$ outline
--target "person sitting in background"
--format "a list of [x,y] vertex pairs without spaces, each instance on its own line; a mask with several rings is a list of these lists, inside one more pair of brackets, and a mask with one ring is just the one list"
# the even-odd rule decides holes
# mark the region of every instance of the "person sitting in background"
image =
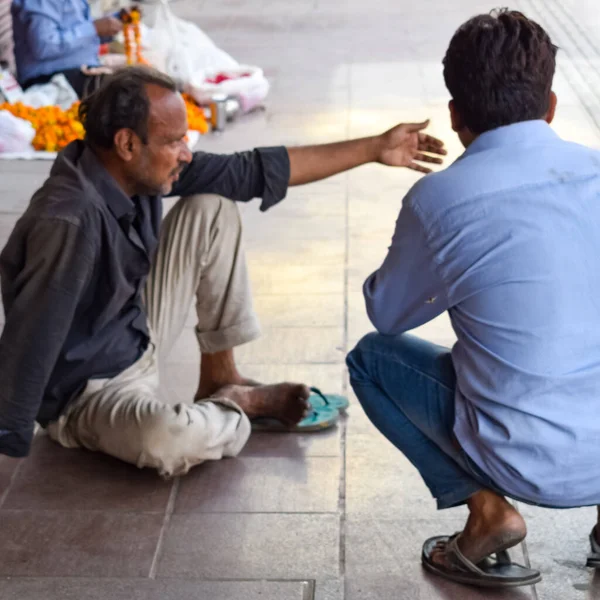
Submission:
[[120,20],[114,16],[107,16],[93,21],[88,0],[13,0],[12,9],[16,66],[18,81],[24,89],[36,84],[47,83],[55,75],[60,73],[64,75],[79,97],[85,96],[95,72],[89,68],[100,67],[99,52],[100,44],[111,40],[121,29],[122,25]]

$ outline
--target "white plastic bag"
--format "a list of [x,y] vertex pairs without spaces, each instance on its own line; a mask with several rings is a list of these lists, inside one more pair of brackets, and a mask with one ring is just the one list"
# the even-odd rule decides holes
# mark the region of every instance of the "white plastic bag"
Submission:
[[5,153],[32,151],[31,143],[35,136],[35,130],[29,122],[14,116],[5,109],[0,112],[0,154]]
[[[240,65],[233,68],[202,71],[197,73],[185,88],[186,92],[193,96],[195,100],[201,104],[209,103],[212,97],[217,94],[223,94],[229,97],[234,97],[238,99],[242,113],[246,113],[261,105],[268,94],[270,86],[261,68],[244,65]],[[218,83],[214,81],[220,75],[224,75],[230,78]]]
[[168,5],[168,0],[161,0],[156,6],[149,6],[144,12],[144,22],[151,28],[148,43],[152,56],[147,58],[157,67],[161,68],[180,83],[188,84],[199,71],[237,67],[238,63],[224,51],[220,50],[198,26],[175,16]]
[[33,85],[24,92],[21,101],[26,105],[35,108],[39,108],[47,106],[58,106],[64,110],[68,110],[78,99],[78,96],[63,74],[57,74],[48,83]]

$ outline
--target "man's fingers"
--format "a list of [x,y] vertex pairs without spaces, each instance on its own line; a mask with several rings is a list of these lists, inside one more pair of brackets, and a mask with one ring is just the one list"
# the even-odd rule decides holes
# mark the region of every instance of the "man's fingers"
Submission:
[[406,129],[409,133],[416,133],[424,129],[429,125],[430,121],[428,118],[427,120],[421,123],[410,123],[405,125]]
[[441,154],[445,154],[447,153],[444,147],[444,142],[432,136],[424,134],[419,134],[419,145],[420,149],[430,151],[435,151]]
[[422,153],[418,153],[414,156],[414,160],[438,164],[442,164],[444,162],[441,158]]
[[409,169],[414,170],[421,173],[428,174],[432,172],[432,170],[428,168],[413,162],[413,163],[409,164],[408,167]]
[[430,146],[419,146],[418,149],[420,151],[425,152],[439,156],[446,156],[448,152],[444,149],[442,149]]

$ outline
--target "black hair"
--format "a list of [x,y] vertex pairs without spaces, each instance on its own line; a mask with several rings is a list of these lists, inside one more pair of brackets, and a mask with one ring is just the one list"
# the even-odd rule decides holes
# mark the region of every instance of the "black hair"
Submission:
[[553,78],[555,73],[557,48],[542,27],[519,12],[500,9],[470,19],[458,29],[451,41],[443,62],[445,82],[464,125],[476,134],[514,123],[543,118],[548,111]]
[[82,101],[79,108],[79,117],[85,129],[85,140],[94,147],[109,149],[113,147],[115,134],[121,129],[128,128],[135,132],[145,145],[148,140],[148,122],[150,110],[150,102],[146,87],[151,84],[175,92],[177,91],[176,83],[168,76],[155,69],[144,66],[131,66],[120,70],[109,76],[102,84],[99,89]]

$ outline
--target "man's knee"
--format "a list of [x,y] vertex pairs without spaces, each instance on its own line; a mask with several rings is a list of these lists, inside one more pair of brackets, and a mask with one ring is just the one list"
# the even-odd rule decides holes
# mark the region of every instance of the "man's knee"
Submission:
[[[137,463],[139,467],[148,467],[156,469],[164,478],[186,474],[190,468],[207,460],[218,460],[226,456],[235,456],[241,451],[249,435],[249,424],[246,436],[242,422],[239,427],[229,426],[236,432],[229,441],[219,439],[218,432],[225,428],[222,408],[207,402],[204,412],[197,410],[194,405],[179,404],[174,406],[165,405],[161,410],[146,418],[140,434],[140,450]],[[238,411],[226,410],[226,414],[238,416]]]
[[186,442],[188,435],[186,420],[184,413],[185,409],[181,404],[173,407],[165,405],[164,409],[146,417],[140,431],[139,446],[139,452],[137,462],[138,467],[147,467],[157,469],[162,476],[169,477],[185,474],[192,465],[189,459],[189,449]]
[[348,355],[346,359],[346,363],[352,380],[359,380],[369,377],[369,362],[367,358],[370,353],[381,343],[382,335],[376,332],[372,332],[365,335]]
[[226,223],[240,227],[241,221],[237,202],[216,194],[200,194],[181,198],[177,203],[173,210],[179,210],[186,218],[197,219],[206,219],[209,223],[220,222]]

